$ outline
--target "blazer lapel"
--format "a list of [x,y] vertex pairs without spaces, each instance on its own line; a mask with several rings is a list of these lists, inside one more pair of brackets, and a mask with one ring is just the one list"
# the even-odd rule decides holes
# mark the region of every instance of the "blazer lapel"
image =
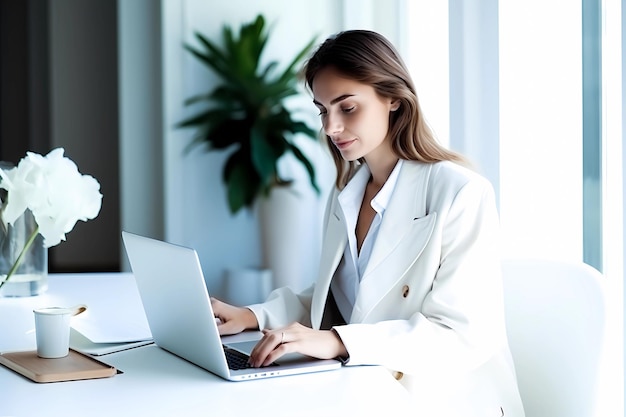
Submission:
[[321,323],[331,281],[342,257],[347,243],[347,239],[345,221],[340,205],[334,200],[333,206],[329,216],[322,246],[320,269],[311,305],[311,323],[313,328],[319,328]]
[[365,317],[417,259],[430,238],[436,219],[436,212],[427,216],[426,207],[426,194],[431,164],[405,162],[402,166],[396,186],[383,218],[370,259],[362,277],[358,295],[350,322],[362,322]]

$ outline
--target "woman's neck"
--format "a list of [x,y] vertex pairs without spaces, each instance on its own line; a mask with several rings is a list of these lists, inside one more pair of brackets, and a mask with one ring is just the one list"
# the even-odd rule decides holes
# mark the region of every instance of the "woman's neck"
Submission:
[[365,156],[365,160],[371,173],[371,177],[370,181],[378,188],[381,188],[387,180],[396,165],[399,158],[392,152],[381,154]]

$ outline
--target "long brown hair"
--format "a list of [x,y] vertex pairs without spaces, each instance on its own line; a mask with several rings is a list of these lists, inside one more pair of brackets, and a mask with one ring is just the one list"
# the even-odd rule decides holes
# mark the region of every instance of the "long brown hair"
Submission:
[[[383,36],[373,31],[361,30],[350,30],[341,32],[325,40],[306,63],[304,73],[307,87],[311,90],[316,75],[324,68],[332,66],[343,75],[358,82],[371,85],[380,96],[400,101],[399,110],[390,113],[390,124],[388,136],[392,142],[392,149],[399,159],[420,161],[430,163],[447,160],[466,164],[465,158],[459,154],[449,150],[438,143],[422,114],[413,82],[403,61],[393,45]],[[356,162],[344,160],[339,151],[332,145],[330,138],[325,136],[337,169],[336,186],[342,189],[356,170]]]

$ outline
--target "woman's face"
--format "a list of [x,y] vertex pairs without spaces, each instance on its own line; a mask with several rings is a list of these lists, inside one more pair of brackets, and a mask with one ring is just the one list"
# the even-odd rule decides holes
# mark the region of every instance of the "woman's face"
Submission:
[[330,66],[321,70],[314,78],[312,84],[312,89],[315,105],[319,108],[324,132],[328,135],[345,160],[352,161],[362,158],[368,160],[379,157],[383,158],[388,156],[392,152],[390,143],[386,139],[389,127],[390,112],[395,110],[399,107],[392,99],[383,97],[377,94],[373,87],[347,78]]

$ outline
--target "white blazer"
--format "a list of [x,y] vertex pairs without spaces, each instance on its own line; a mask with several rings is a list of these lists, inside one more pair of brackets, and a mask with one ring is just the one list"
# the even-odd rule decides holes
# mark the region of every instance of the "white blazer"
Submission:
[[[386,366],[413,395],[417,416],[493,416],[520,417],[524,415],[505,331],[499,250],[499,223],[492,186],[485,178],[452,162],[426,163],[404,161],[396,186],[383,218],[370,260],[362,277],[352,315],[347,325],[334,327],[350,354],[346,366],[370,364]],[[335,191],[330,196],[324,220],[324,236],[318,280],[312,287],[297,295],[287,288],[275,290],[265,303],[251,306],[262,328],[277,328],[296,321],[319,329],[332,278],[342,257],[347,241],[345,219]]]

